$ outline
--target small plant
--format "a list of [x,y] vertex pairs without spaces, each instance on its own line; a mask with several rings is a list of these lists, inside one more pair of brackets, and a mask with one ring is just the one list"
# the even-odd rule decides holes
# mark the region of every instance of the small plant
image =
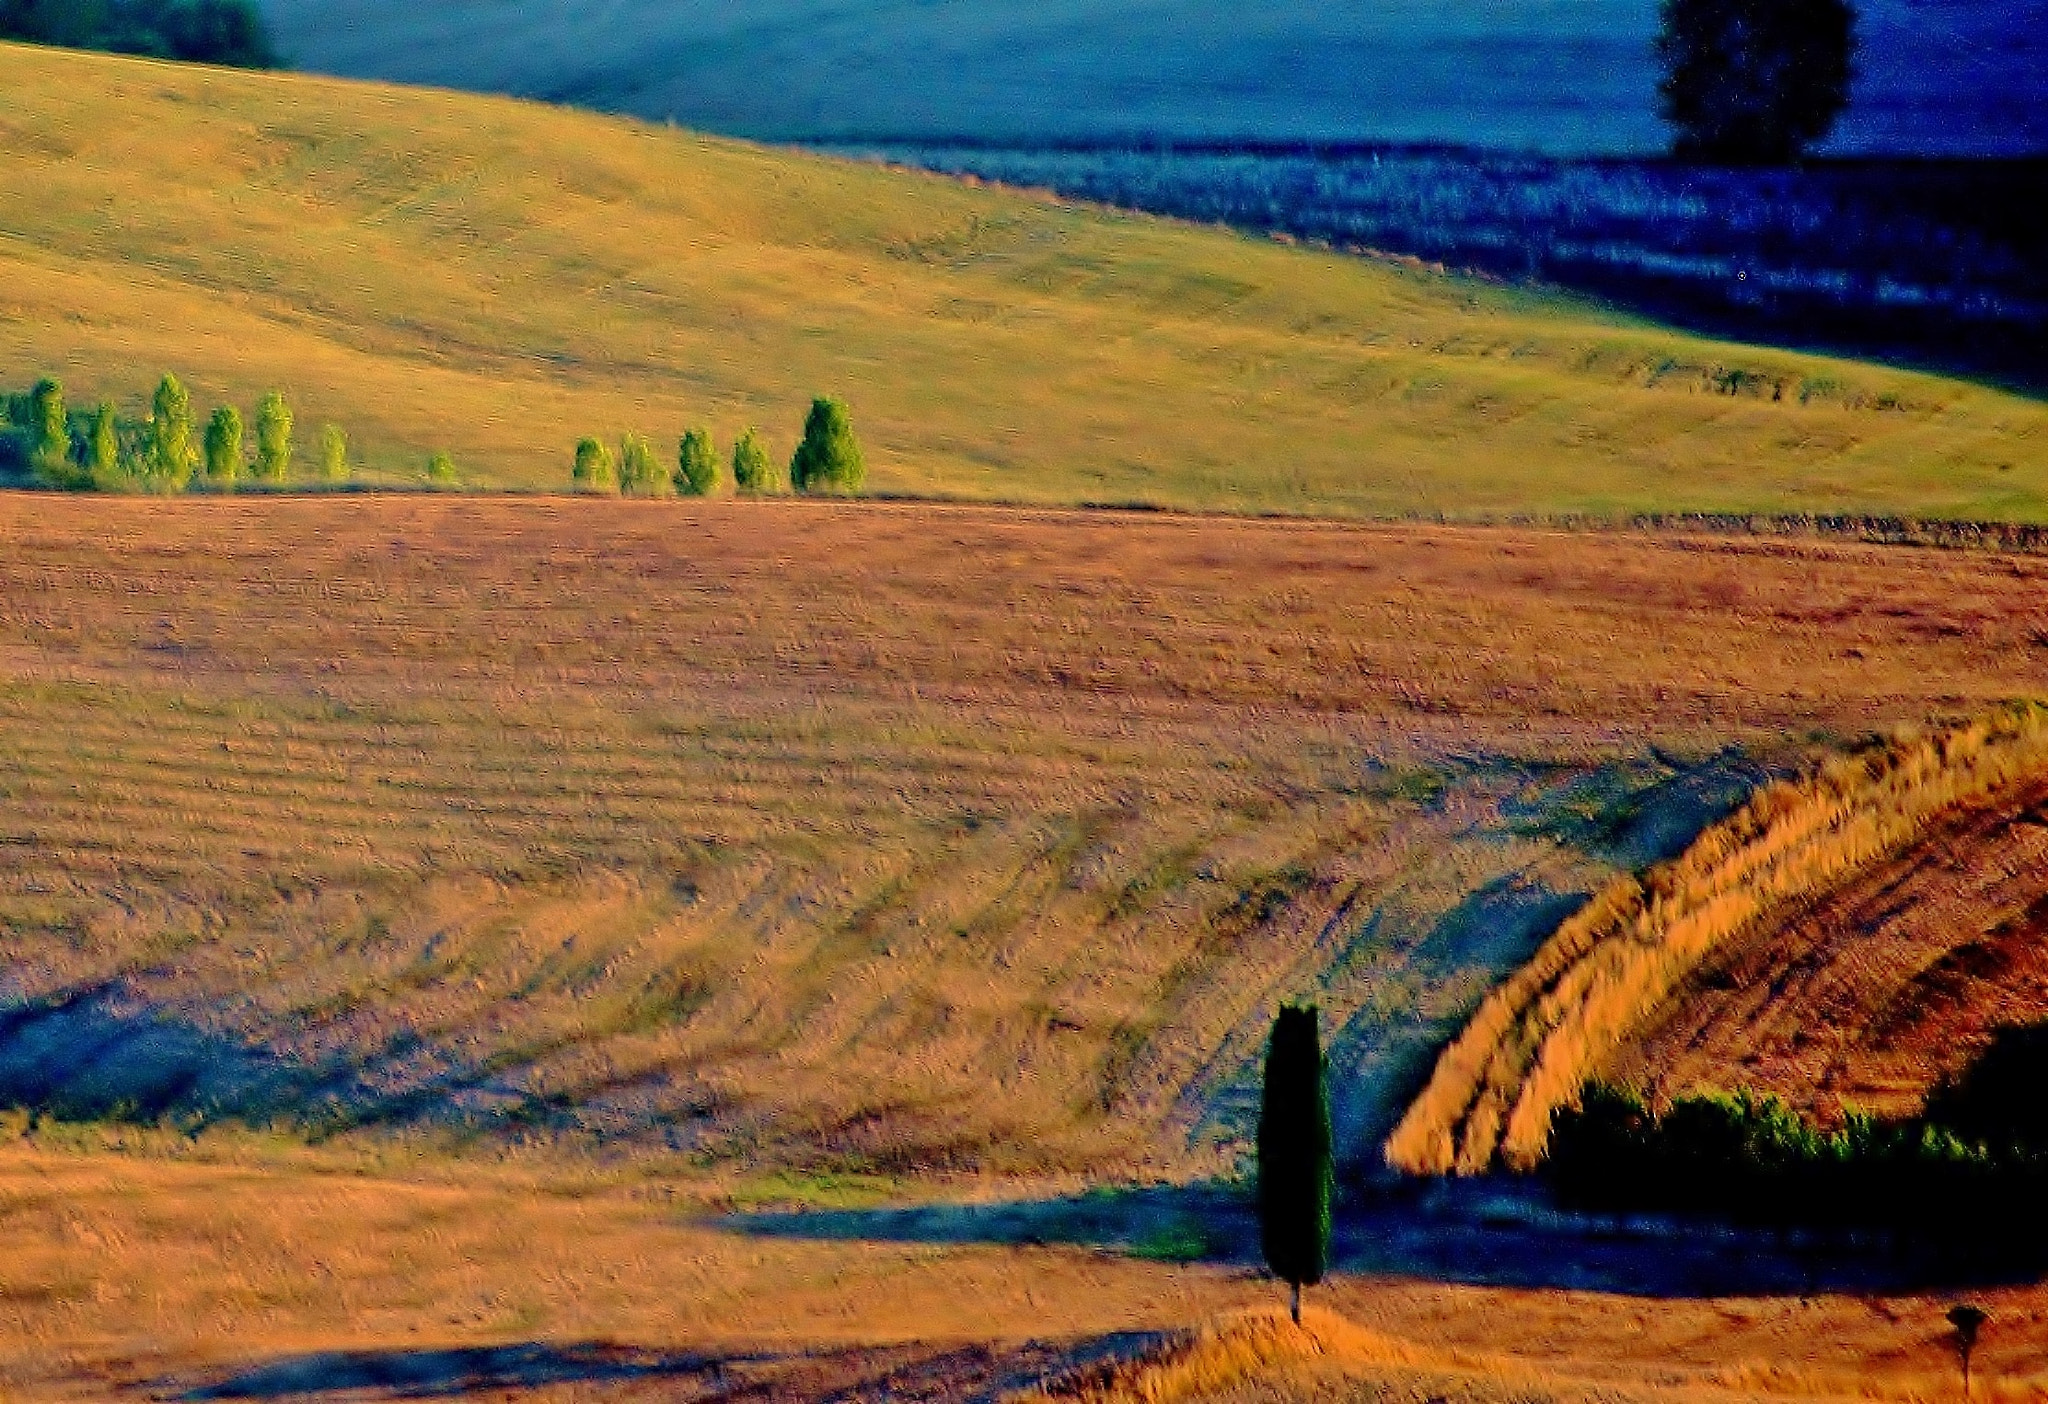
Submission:
[[321,428],[319,455],[321,481],[333,484],[346,482],[350,475],[348,460],[348,437],[338,424],[326,423]]
[[459,476],[457,468],[450,455],[445,451],[437,451],[430,456],[426,471],[427,482],[437,487],[451,487],[459,484]]
[[592,493],[611,493],[617,490],[617,479],[611,452],[600,439],[588,437],[579,442],[576,449],[572,480],[577,490]]
[[1972,1358],[1981,1330],[1989,1321],[1989,1313],[1974,1304],[1963,1303],[1954,1306],[1945,1316],[1956,1332],[1955,1343],[1962,1370],[1963,1395],[1966,1401],[1972,1396]]
[[1334,1188],[1333,1129],[1327,1090],[1327,1069],[1319,1044],[1318,1010],[1311,1006],[1284,1006],[1277,1014],[1269,1041],[1257,1134],[1257,1196],[1263,1254],[1270,1269],[1291,1287],[1291,1315],[1299,1326],[1301,1287],[1319,1282],[1326,1268],[1331,1235]]
[[256,476],[264,481],[274,483],[282,482],[288,473],[293,455],[293,416],[281,393],[272,389],[262,397],[257,408],[255,426],[257,451]]
[[719,479],[719,466],[710,432],[703,428],[692,428],[683,435],[678,448],[678,466],[673,480],[678,491],[689,496],[709,496],[717,490]]
[[206,429],[204,445],[207,481],[213,486],[231,491],[240,475],[243,464],[243,424],[238,411],[231,406],[220,406],[213,412]]
[[768,451],[757,429],[750,426],[742,431],[735,443],[732,458],[732,474],[736,491],[744,495],[763,495],[774,491],[777,486],[773,480],[773,467]]
[[864,456],[852,430],[847,405],[834,397],[815,398],[805,424],[804,436],[790,463],[790,482],[797,492],[807,493],[857,494],[865,484]]
[[619,485],[628,494],[643,496],[661,496],[668,492],[670,485],[667,475],[659,468],[653,446],[644,436],[629,432],[622,437],[619,461]]
[[189,393],[175,375],[165,374],[153,397],[141,475],[142,487],[158,494],[173,494],[185,491],[198,464],[198,451],[194,443],[195,427],[191,413]]

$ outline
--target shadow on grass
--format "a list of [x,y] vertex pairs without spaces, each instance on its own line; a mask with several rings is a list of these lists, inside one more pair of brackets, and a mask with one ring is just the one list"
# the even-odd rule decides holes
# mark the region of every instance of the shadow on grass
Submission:
[[1161,1339],[1150,1333],[1123,1332],[1077,1342],[938,1348],[916,1344],[807,1352],[716,1353],[655,1351],[602,1343],[555,1344],[531,1342],[496,1347],[315,1353],[272,1360],[206,1380],[155,1380],[145,1386],[152,1396],[188,1401],[443,1398],[483,1392],[645,1383],[690,1399],[806,1400],[851,1399],[995,1401],[1096,1361],[1143,1351]]
[[[2043,1264],[1973,1257],[1950,1245],[1909,1245],[1872,1234],[1786,1232],[1651,1215],[1593,1215],[1558,1209],[1541,1183],[1509,1176],[1438,1182],[1382,1180],[1351,1189],[1336,1219],[1332,1255],[1333,1271],[1475,1285],[1603,1291],[1642,1296],[1803,1295],[1818,1291],[1898,1290],[2034,1279]],[[765,1237],[914,1243],[1084,1247],[1141,1259],[1262,1268],[1258,1228],[1247,1193],[1223,1185],[1091,1193],[1073,1197],[876,1209],[735,1213],[721,1221],[732,1232]]]

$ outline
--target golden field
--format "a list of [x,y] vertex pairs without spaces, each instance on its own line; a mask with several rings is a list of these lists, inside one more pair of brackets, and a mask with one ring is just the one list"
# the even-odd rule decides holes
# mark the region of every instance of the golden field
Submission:
[[1940,377],[1688,337],[1561,298],[1054,201],[509,101],[286,75],[248,75],[8,46],[0,172],[0,376],[15,390],[55,372],[79,405],[109,395],[135,413],[166,369],[186,377],[200,409],[282,387],[307,431],[329,419],[348,427],[374,481],[419,481],[430,452],[447,451],[471,484],[565,487],[576,440],[635,429],[671,446],[686,424],[710,424],[722,445],[751,422],[786,456],[812,394],[845,394],[873,457],[871,487],[888,492],[1046,503],[1112,502],[1321,515],[1834,511],[2048,520],[2048,407]]
[[[427,1376],[506,1398],[820,1397],[853,1393],[1002,1394],[1090,1359],[1273,1301],[1240,1255],[1180,1266],[1175,1221],[1104,1246],[1053,1238],[751,1228],[732,1211],[1061,1196],[1100,1183],[1197,1178],[1237,1166],[1260,1036],[1278,998],[1312,993],[1327,1010],[1347,1158],[1366,1161],[1427,1056],[1579,893],[1675,849],[1758,778],[1852,737],[2040,693],[2043,559],[1814,540],[1260,521],[900,504],[337,497],[158,501],[17,495],[0,500],[0,748],[7,760],[0,899],[9,987],[0,1076],[16,1104],[0,1159],[10,1251],[0,1275],[0,1379],[24,1398],[234,1389],[243,1397],[386,1397]],[[1397,1253],[1342,1276],[1316,1299],[1390,1348],[1308,1359],[1276,1345],[1213,1397],[1705,1398],[1925,1394],[1945,1380],[1937,1296],[1654,1294],[1444,1284]],[[2007,1382],[2040,1379],[2037,1293],[1999,1292],[1992,1360]]]

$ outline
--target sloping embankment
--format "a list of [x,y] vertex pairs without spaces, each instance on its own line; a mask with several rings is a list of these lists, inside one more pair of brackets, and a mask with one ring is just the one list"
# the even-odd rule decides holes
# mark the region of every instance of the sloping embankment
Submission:
[[1974,806],[2048,768],[2048,712],[2027,706],[1927,739],[1904,739],[1835,760],[1808,778],[1764,787],[1733,817],[1705,832],[1683,855],[1643,876],[1618,878],[1563,924],[1524,967],[1488,997],[1449,1049],[1385,1146],[1389,1164],[1412,1173],[1480,1173],[1499,1161],[1523,1168],[1541,1159],[1552,1116],[1689,975],[1726,942],[1896,852],[1944,816]]

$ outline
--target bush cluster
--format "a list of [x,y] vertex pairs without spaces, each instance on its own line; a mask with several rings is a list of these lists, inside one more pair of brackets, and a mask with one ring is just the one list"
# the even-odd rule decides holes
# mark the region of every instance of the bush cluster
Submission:
[[1753,1224],[1875,1229],[1981,1247],[2002,1240],[2034,1250],[2048,1244],[2048,1146],[2010,1133],[2010,1126],[1974,1137],[1945,1120],[1939,1095],[1922,1116],[1885,1121],[1852,1111],[1839,1129],[1826,1132],[1776,1098],[1744,1092],[1695,1094],[1678,1099],[1660,1113],[1627,1090],[1596,1082],[1554,1119],[1545,1174],[1565,1201],[1586,1208],[1710,1214]]
[[[294,413],[281,393],[272,389],[259,400],[249,421],[232,404],[215,407],[202,428],[197,421],[189,391],[175,375],[166,374],[155,389],[146,418],[126,418],[106,399],[87,412],[68,409],[62,383],[46,377],[25,394],[6,397],[6,430],[0,433],[0,468],[28,474],[37,484],[55,489],[139,492],[167,495],[198,488],[231,492],[245,479],[273,486],[290,479],[296,452]],[[339,483],[349,477],[348,440],[340,426],[328,424],[320,432],[315,471],[320,482]]]
[[623,436],[616,457],[605,441],[591,436],[578,442],[571,479],[578,491],[654,496],[675,492],[688,496],[710,496],[724,490],[728,468],[733,489],[743,495],[768,495],[790,490],[811,494],[858,494],[865,484],[865,461],[844,402],[823,396],[813,401],[800,442],[785,473],[778,473],[759,429],[750,426],[741,432],[728,457],[721,456],[708,428],[690,427],[679,440],[674,470],[666,473],[657,468],[651,446],[637,433]]
[[274,68],[280,63],[260,11],[251,0],[0,0],[0,38],[248,68]]

